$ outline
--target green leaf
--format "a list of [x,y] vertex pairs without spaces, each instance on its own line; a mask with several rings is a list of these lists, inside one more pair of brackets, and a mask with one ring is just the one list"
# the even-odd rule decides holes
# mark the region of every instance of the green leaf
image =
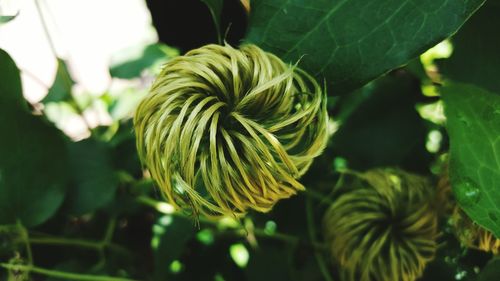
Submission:
[[126,79],[131,79],[140,76],[143,70],[153,66],[161,64],[168,60],[168,58],[178,55],[178,50],[162,44],[152,44],[150,45],[131,48],[123,51],[112,58],[112,64],[110,70],[111,77]]
[[211,13],[217,33],[219,43],[222,44],[222,38],[221,33],[222,35],[221,26],[221,17],[224,1],[225,0],[200,0],[203,2],[207,5]]
[[67,144],[70,158],[71,178],[71,188],[68,193],[68,209],[72,214],[80,215],[91,212],[105,205],[113,200],[118,186],[118,179],[114,171],[111,155],[111,151],[107,144],[91,138],[79,142]]
[[52,216],[60,206],[65,195],[66,179],[67,172],[66,167],[67,160],[62,133],[40,118],[32,115],[27,110],[26,103],[23,98],[20,84],[19,71],[10,57],[4,52],[0,50],[0,72],[2,79],[0,86],[0,136],[0,224],[10,224],[20,220],[23,225],[34,226],[42,223]]
[[483,281],[500,280],[500,258],[496,257],[498,258],[493,258],[482,270],[477,280],[478,281]]
[[9,22],[15,18],[19,15],[19,11],[14,15],[7,15],[9,16],[4,15],[0,15],[0,25],[4,24],[8,22]]
[[277,55],[286,61],[294,63],[300,60],[300,66],[319,78],[326,78],[330,95],[337,95],[351,91],[394,68],[401,66],[427,49],[454,33],[485,0],[450,0],[442,1],[428,0],[422,1],[400,0],[343,0],[321,1],[286,0],[253,0],[248,34],[246,39]]
[[291,274],[292,270],[291,263],[291,259],[293,255],[293,248],[289,246],[275,245],[261,241],[260,241],[262,245],[257,249],[255,249],[250,252],[250,256],[247,267],[245,269],[245,274],[248,281],[272,280],[279,281],[285,281],[293,280]]
[[500,238],[500,96],[471,85],[454,83],[448,83],[442,90],[442,95],[445,105],[445,112],[447,119],[447,127],[450,138],[450,178],[454,194],[459,204],[474,221],[492,232]]
[[148,91],[147,89],[134,89],[130,88],[132,89],[127,89],[122,91],[119,95],[115,97],[109,107],[109,112],[113,120],[121,120],[128,119],[132,118],[135,111],[137,107],[144,97],[147,95]]
[[498,26],[500,26],[500,5],[493,2],[489,1],[475,14],[471,18],[453,38],[454,51],[451,57],[448,59],[438,61],[440,72],[452,80],[455,81],[474,84],[490,91],[500,94],[500,56],[497,54],[500,49],[500,37],[498,34]]
[[44,122],[40,118],[33,116],[26,112],[13,109],[1,108],[0,119],[9,121],[0,123],[0,131],[4,132],[0,141],[0,195],[0,223],[14,223],[18,218],[25,226],[34,226],[43,222],[52,216],[61,204],[65,195],[66,169],[66,153],[63,138],[60,131]]
[[71,96],[72,88],[74,82],[71,77],[68,70],[67,66],[64,60],[58,58],[57,60],[58,64],[56,76],[53,84],[49,90],[47,96],[41,101],[45,104],[50,102],[54,102],[67,101],[72,99],[72,94]]
[[26,110],[27,110],[26,102],[23,96],[22,92],[22,88],[19,69],[17,67],[15,63],[12,59],[4,50],[0,49],[0,77],[2,77],[2,83],[0,83],[0,108],[6,107],[17,106]]
[[117,170],[125,171],[131,175],[135,177],[140,178],[143,172],[140,160],[137,153],[135,137],[132,121],[130,120],[121,124],[117,132],[110,141],[110,145],[113,145],[112,155],[114,166]]

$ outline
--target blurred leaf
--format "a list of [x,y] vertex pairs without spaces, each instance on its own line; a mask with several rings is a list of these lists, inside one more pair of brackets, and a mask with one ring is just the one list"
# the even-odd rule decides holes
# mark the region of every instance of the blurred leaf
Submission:
[[477,281],[485,281],[500,280],[500,258],[498,257],[492,259],[480,273],[479,277],[478,277]]
[[1,135],[0,143],[0,224],[15,223],[17,219],[27,226],[34,226],[42,223],[54,214],[62,202],[65,194],[65,185],[67,172],[66,167],[67,158],[62,135],[60,131],[46,123],[41,118],[31,115],[27,110],[22,94],[19,71],[10,57],[4,52],[0,50],[0,72],[2,79],[0,86],[0,129]]
[[113,147],[112,152],[113,166],[114,164],[115,169],[125,171],[129,174],[137,178],[142,177],[142,166],[140,162],[136,148],[135,136],[133,128],[133,125],[131,120],[120,124],[118,130],[115,135],[111,139],[109,144]]
[[300,60],[300,66],[321,79],[326,78],[330,95],[337,95],[351,91],[388,71],[406,63],[416,56],[455,32],[485,0],[422,1],[378,0],[368,2],[363,0],[308,1],[298,0],[253,0],[249,28],[246,39],[277,55],[288,62],[295,63]]
[[270,243],[264,243],[265,246],[261,245],[261,248],[250,250],[250,257],[245,272],[248,281],[259,281],[263,280],[284,281],[292,281],[290,260],[294,250],[286,246],[274,245]]
[[221,34],[224,32],[221,29],[221,18],[224,1],[225,0],[200,0],[203,2],[207,5],[210,10],[215,26],[217,32],[218,38],[219,43],[222,44],[222,38]]
[[115,98],[109,107],[109,112],[111,116],[114,120],[119,120],[128,119],[132,118],[134,112],[137,107],[142,99],[148,92],[146,89],[127,89],[122,92],[117,96]]
[[447,127],[450,138],[450,178],[454,194],[459,204],[472,219],[477,223],[491,231],[500,238],[500,96],[471,85],[455,83],[448,83],[442,90],[442,95],[445,105],[445,113],[447,117]]
[[0,15],[0,25],[4,24],[12,20],[18,16],[19,15],[19,11],[14,15],[5,16],[7,15]]
[[143,70],[155,65],[165,62],[168,58],[178,55],[178,51],[168,46],[158,43],[156,44],[152,44],[145,47],[142,46],[133,48],[123,51],[112,58],[112,64],[110,70],[111,77],[126,79],[131,79],[140,76]]
[[438,61],[440,72],[454,81],[474,84],[488,90],[500,95],[500,57],[498,53],[500,49],[500,38],[498,28],[500,25],[500,6],[493,1],[487,1],[485,5],[475,14],[471,18],[460,30],[453,38],[454,51],[451,57],[448,59]]
[[444,229],[441,237],[439,239],[439,246],[437,250],[436,257],[428,263],[422,276],[418,281],[454,281],[458,280],[467,281],[477,281],[477,271],[481,268],[483,268],[490,258],[489,254],[485,252],[464,248],[456,238],[453,228],[450,224],[453,223],[445,218],[441,223]]
[[27,110],[26,102],[23,96],[22,92],[22,88],[19,69],[17,67],[15,63],[12,59],[4,50],[0,49],[0,75],[2,78],[2,83],[0,83],[0,108],[6,107],[10,107],[15,106],[21,109]]
[[425,121],[421,119],[415,108],[415,104],[421,97],[419,84],[412,76],[404,74],[398,74],[393,76],[386,76],[367,85],[354,93],[342,97],[339,106],[341,110],[335,120],[341,121],[340,128],[332,137],[333,154],[346,159],[350,167],[356,170],[361,170],[381,166],[402,166],[407,169],[415,171],[426,171],[431,158],[425,147],[425,141],[427,132]]
[[57,61],[58,65],[55,79],[52,85],[47,94],[42,101],[45,105],[50,102],[54,102],[67,101],[72,99],[72,94],[71,96],[72,88],[74,82],[71,77],[66,64],[64,60],[58,58]]
[[79,142],[75,142],[68,143],[68,149],[70,158],[71,178],[71,188],[68,194],[68,208],[70,212],[77,215],[81,215],[95,210],[105,205],[113,200],[118,186],[118,179],[113,168],[110,147],[105,143],[90,138]]
[[[175,260],[180,259],[182,253],[185,251],[187,242],[195,237],[196,230],[192,221],[188,219],[171,216],[161,216],[158,220],[153,229],[154,236],[153,239],[152,244],[154,252],[155,262],[155,280],[165,280],[166,276],[170,276],[170,264]],[[158,243],[156,248],[154,247],[156,242]],[[154,241],[155,237],[157,237],[157,242]]]

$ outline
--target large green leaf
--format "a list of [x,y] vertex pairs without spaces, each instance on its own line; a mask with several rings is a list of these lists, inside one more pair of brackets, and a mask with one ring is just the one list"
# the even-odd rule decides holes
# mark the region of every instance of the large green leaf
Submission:
[[471,85],[449,83],[442,90],[442,94],[445,104],[445,111],[447,119],[447,127],[450,138],[450,177],[453,190],[458,203],[473,220],[500,237],[500,96]]
[[468,83],[475,84],[487,90],[500,94],[500,57],[498,53],[500,49],[500,38],[498,30],[498,26],[500,26],[500,4],[489,1],[473,16],[453,38],[454,52],[450,58],[438,62],[441,73],[453,80]]
[[253,0],[247,41],[254,43],[290,62],[294,63],[300,60],[300,66],[320,78],[326,78],[329,86],[329,95],[335,95],[351,91],[378,76],[407,62],[433,45],[453,34],[485,0],[422,0],[418,1],[406,0],[320,0],[314,1],[292,0]]
[[64,141],[61,132],[38,117],[32,115],[27,110],[22,94],[19,75],[19,71],[10,57],[0,49],[0,75],[3,79],[0,88],[0,147],[0,224],[14,223],[19,219],[25,226],[32,226],[40,224],[52,216],[61,204],[65,194],[66,170],[66,151],[64,147]]
[[79,142],[68,144],[71,172],[71,188],[68,193],[68,205],[69,211],[75,214],[80,215],[93,211],[103,206],[113,200],[118,184],[118,179],[114,171],[111,153],[111,148],[105,143],[90,138]]
[[0,83],[0,108],[16,106],[22,108],[27,109],[26,102],[22,94],[22,89],[20,75],[19,70],[15,63],[12,59],[4,50],[0,49],[0,76],[2,80],[2,83]]

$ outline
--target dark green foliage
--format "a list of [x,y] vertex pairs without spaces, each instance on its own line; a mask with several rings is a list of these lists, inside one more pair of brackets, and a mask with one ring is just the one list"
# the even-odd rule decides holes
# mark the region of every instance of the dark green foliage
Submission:
[[109,144],[91,138],[76,143],[72,142],[68,142],[69,164],[72,172],[70,182],[71,188],[68,193],[67,203],[68,207],[67,211],[75,215],[82,215],[93,211],[111,202],[115,197],[115,193],[118,186],[118,175],[112,164],[111,151]]
[[427,0],[423,1],[395,0],[388,1],[376,0],[369,1],[361,0],[312,1],[286,0],[254,0],[252,4],[252,11],[247,40],[258,45],[292,63],[299,61],[303,68],[322,79],[325,78],[328,84],[330,95],[337,95],[349,92],[392,69],[404,64],[441,40],[453,34],[485,0],[464,1],[460,0],[444,1]]
[[447,78],[460,82],[471,83],[500,95],[500,56],[498,55],[500,48],[500,38],[498,30],[498,26],[500,26],[500,6],[498,1],[488,1],[483,8],[476,13],[471,18],[452,39],[454,51],[450,58],[438,62],[440,70]]
[[[454,198],[474,222],[500,235],[500,41],[498,33],[500,6],[496,1],[470,0],[381,1],[345,0],[252,0],[247,36],[241,41],[254,43],[291,63],[296,63],[318,77],[327,86],[329,111],[332,125],[329,144],[301,180],[307,190],[280,202],[267,214],[252,212],[240,220],[229,217],[219,222],[171,208],[141,165],[137,153],[131,117],[162,63],[177,55],[177,50],[160,43],[137,47],[124,58],[117,54],[110,69],[111,76],[137,83],[117,93],[110,90],[96,95],[73,97],[72,88],[75,82],[64,59],[57,59],[57,74],[41,104],[31,105],[24,99],[19,69],[8,54],[0,48],[0,268],[0,280],[14,280],[12,276],[51,281],[77,279],[52,273],[72,273],[86,280],[272,281],[340,281],[337,263],[330,256],[323,237],[322,216],[338,194],[337,183],[349,183],[341,173],[391,166],[418,173],[438,182],[443,163],[448,163]],[[182,11],[156,8],[174,6],[173,2],[148,1],[156,23],[162,18],[179,21],[179,26],[168,26],[169,32],[160,32],[160,39],[173,34],[172,42],[185,38],[189,44],[182,45],[183,52],[201,42],[216,42],[215,26],[221,39],[238,42],[233,35],[245,29],[227,30],[231,18],[246,21],[240,5],[238,15],[228,15],[228,1],[200,0],[200,7],[186,5]],[[420,281],[500,281],[499,259],[488,253],[466,248],[455,238],[449,213],[441,216],[439,248],[435,259],[428,264]],[[78,141],[71,140],[47,120],[45,109],[55,105],[69,105],[77,118],[95,103],[102,103],[111,117],[111,124],[89,129],[90,135]],[[420,62],[418,56],[438,42],[449,37],[455,49],[450,58],[435,61],[437,68]],[[445,105],[446,123],[432,122],[422,114],[421,105]],[[206,26],[207,33],[187,26],[194,20],[185,16],[191,10],[193,18],[214,19],[216,24]],[[441,134],[437,152],[425,149],[431,132]],[[51,271],[46,273],[10,268],[17,265],[30,267],[31,261],[36,268]],[[0,15],[0,28],[9,21],[15,16]],[[434,97],[424,90],[432,86]],[[177,30],[190,30],[188,34],[179,34]]]
[[425,141],[427,133],[426,123],[418,114],[415,108],[416,101],[423,99],[420,90],[420,82],[407,73],[403,72],[386,76],[372,83],[341,100],[337,107],[341,109],[338,115],[338,119],[341,124],[339,130],[332,139],[334,155],[345,158],[353,169],[364,170],[371,167],[392,166],[400,166],[410,170],[424,172],[428,169],[431,156],[425,149]]

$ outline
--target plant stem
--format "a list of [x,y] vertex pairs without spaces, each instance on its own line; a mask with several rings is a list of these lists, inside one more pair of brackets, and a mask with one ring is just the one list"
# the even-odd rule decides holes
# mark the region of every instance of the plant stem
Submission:
[[109,222],[108,227],[107,225],[106,231],[104,237],[102,241],[105,244],[109,244],[112,240],[115,231],[116,225],[116,218],[114,217],[112,217]]
[[[47,23],[43,14],[40,3],[41,0],[34,0],[42,25],[45,34],[51,50],[54,56],[57,60],[57,72],[56,77],[59,76],[63,77],[64,81],[69,89],[71,89],[73,81],[72,82],[71,78],[68,73],[64,72],[65,73],[60,73],[60,71],[64,71],[61,66],[61,60],[57,54],[54,42],[48,28]],[[89,122],[83,113],[84,110],[78,104],[74,99],[72,91],[70,95],[73,101],[73,106],[74,108],[80,116],[88,131],[92,133],[92,128]]]
[[54,270],[47,269],[29,265],[17,265],[4,263],[0,263],[0,266],[6,269],[18,271],[31,272],[36,273],[47,276],[65,279],[69,280],[92,281],[135,281],[135,280],[124,278],[96,275],[81,274]]
[[124,253],[129,254],[128,250],[119,245],[113,243],[102,241],[93,241],[80,239],[76,239],[55,237],[42,237],[34,238],[34,237],[30,239],[31,244],[45,245],[64,246],[69,246],[85,248],[100,251],[107,248],[116,252]]
[[[300,240],[300,238],[289,234],[276,232],[272,234],[265,233],[265,230],[258,228],[254,228],[252,231],[255,235],[262,238],[266,238],[280,240],[287,243],[293,244],[297,244]],[[139,202],[154,208],[158,211],[170,215],[180,217],[187,219],[189,219],[189,217],[179,212],[170,211],[166,212],[162,212],[162,204],[168,204],[153,199],[146,196],[140,196],[136,198]],[[247,231],[243,226],[240,225],[236,226],[226,226],[231,230],[230,232],[239,236],[247,236]],[[199,221],[202,223],[214,226],[218,226],[218,222],[202,217],[198,217]],[[315,242],[311,242],[311,245],[316,249],[322,251],[326,249],[325,245],[321,243]]]
[[105,246],[104,243],[97,241],[93,241],[78,239],[65,238],[53,237],[47,237],[45,238],[31,238],[30,241],[32,244],[47,245],[73,246],[78,247],[94,249],[98,250],[103,248]]
[[[314,223],[314,217],[313,212],[312,203],[310,198],[306,198],[306,214],[307,218],[308,230],[311,242],[313,243],[317,243],[316,238],[316,231]],[[329,271],[325,261],[324,258],[320,252],[314,250],[314,254],[321,272],[326,281],[334,281]]]
[[43,28],[48,41],[52,52],[55,57],[58,58],[55,46],[49,31],[48,28],[47,24],[43,15],[40,4],[40,0],[34,0],[36,6],[42,25]]
[[305,195],[313,199],[320,201],[321,203],[325,202],[332,203],[332,201],[325,195],[315,190],[311,189],[306,189],[304,192]]
[[31,72],[26,69],[19,67],[19,69],[22,74],[26,74],[29,77],[35,82],[45,89],[48,90],[49,90],[50,87],[47,85],[38,77]]
[[24,227],[20,221],[17,221],[17,228],[19,229],[20,235],[22,240],[25,245],[26,249],[26,253],[29,266],[33,264],[33,258],[30,241],[28,232],[26,228]]

